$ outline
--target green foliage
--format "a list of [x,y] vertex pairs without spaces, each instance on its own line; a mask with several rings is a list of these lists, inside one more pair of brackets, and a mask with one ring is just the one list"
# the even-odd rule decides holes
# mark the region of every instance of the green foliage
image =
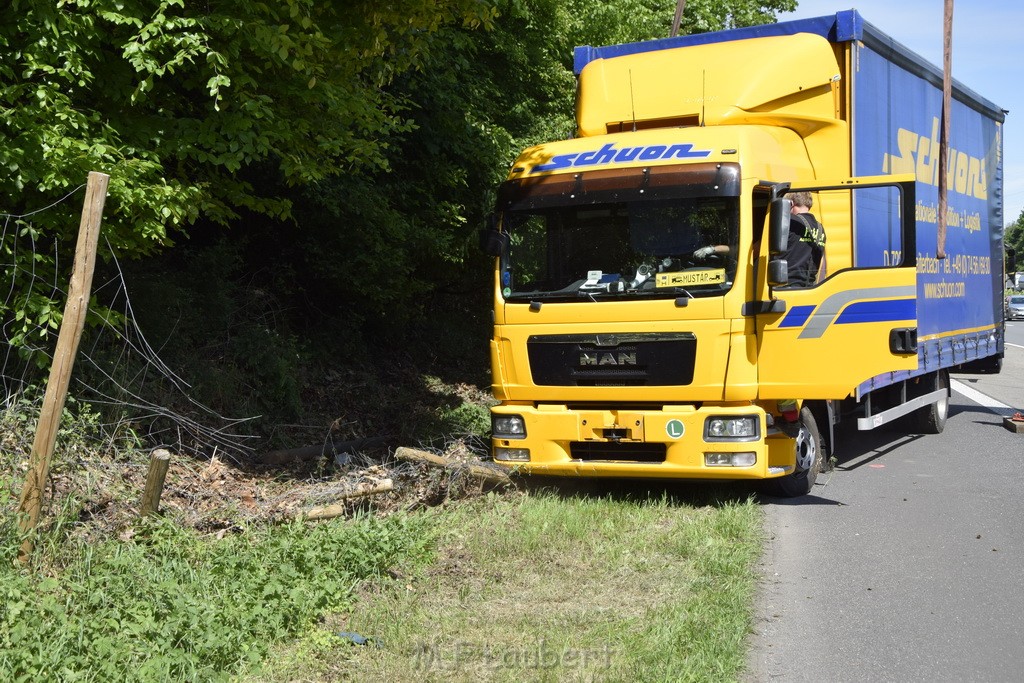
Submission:
[[[391,333],[408,321],[419,321],[428,310],[433,290],[477,292],[488,290],[487,260],[476,255],[474,234],[493,205],[495,191],[518,152],[530,144],[571,136],[574,129],[573,47],[580,44],[602,44],[667,36],[676,3],[669,0],[610,3],[591,0],[494,0],[494,25],[488,32],[450,24],[422,41],[419,68],[396,76],[387,90],[406,104],[410,128],[395,135],[381,171],[336,176],[309,188],[295,210],[302,230],[296,234],[271,225],[263,238],[269,257],[295,265],[299,289],[325,311],[335,301],[351,302],[345,316],[352,323],[386,319]],[[742,2],[690,2],[683,26],[684,31],[712,30],[771,20],[775,11],[794,8],[792,0],[750,1]]]
[[[677,3],[673,0],[623,0],[613,3],[598,2],[594,0],[572,0],[566,7],[572,26],[568,36],[573,45],[605,45],[669,37]],[[777,12],[795,10],[797,0],[690,0],[686,4],[679,31],[680,36],[775,22]]]
[[446,384],[437,377],[427,376],[423,378],[427,389],[431,394],[445,399],[435,413],[428,416],[431,423],[436,426],[432,429],[426,424],[422,429],[423,434],[429,436],[454,436],[484,439],[489,438],[490,426],[490,407],[493,403],[491,396],[477,389],[466,386],[454,387]]
[[[149,3],[114,0],[17,0],[0,6],[0,110],[0,208],[15,217],[47,205],[81,185],[91,169],[111,175],[102,241],[117,254],[140,257],[168,245],[194,223],[227,225],[248,213],[287,219],[292,201],[285,188],[312,184],[336,175],[388,169],[389,138],[410,128],[405,97],[386,88],[395,76],[420,65],[423,44],[444,25],[482,26],[493,20],[493,10],[478,0],[405,0],[382,7],[368,0],[338,4],[306,0],[185,2],[174,0]],[[38,287],[58,280],[57,254],[36,248],[54,242],[65,259],[72,245],[78,207],[68,201],[20,225],[34,232],[32,248],[16,250],[6,230],[0,249],[16,258],[5,278],[15,277],[24,297],[11,306],[42,331],[55,319],[37,299],[54,296]],[[10,312],[0,303],[0,317]]]
[[483,438],[489,435],[491,426],[489,407],[470,403],[462,403],[449,410],[444,411],[441,417],[441,424],[446,427],[449,433],[461,435],[471,435]]
[[1015,222],[1007,227],[1004,234],[1004,248],[1009,249],[1014,249],[1016,253],[1017,267],[1017,271],[1024,271],[1024,210]]
[[401,558],[422,558],[428,549],[425,520],[398,516],[383,520],[364,518],[352,522],[311,526],[299,523],[255,530],[218,541],[205,540],[166,521],[150,521],[128,542],[107,542],[91,545],[69,540],[62,559],[65,563],[46,574],[30,575],[15,568],[10,561],[18,543],[13,523],[7,518],[0,528],[0,547],[6,560],[0,565],[0,671],[11,680],[220,680],[263,657],[274,643],[302,632],[322,613],[343,609],[352,599],[352,588],[362,579],[379,576]]
[[[75,460],[86,455],[103,455],[115,458],[127,457],[141,447],[140,439],[128,422],[108,422],[95,407],[72,396],[67,396],[58,427],[56,440],[58,456],[53,469],[60,471],[61,461]],[[15,472],[20,463],[27,461],[31,448],[43,402],[44,391],[42,387],[30,387],[21,393],[8,397],[0,406],[0,472]],[[4,509],[0,503],[0,512]]]
[[216,1],[195,7],[178,0],[129,4],[112,0],[65,0],[55,4],[38,0],[21,0],[0,11],[0,49],[16,57],[0,67],[5,87],[0,95],[3,129],[17,144],[2,151],[9,176],[3,180],[5,194],[25,197],[19,204],[31,207],[39,194],[67,191],[80,183],[90,169],[111,173],[112,218],[106,224],[118,237],[114,247],[143,252],[167,237],[167,229],[192,223],[200,213],[221,223],[235,217],[241,208],[279,216],[288,210],[279,197],[260,197],[239,172],[266,162],[288,183],[308,183],[357,167],[386,168],[384,137],[408,128],[402,98],[383,89],[396,75],[419,65],[423,41],[442,26],[453,22],[478,25],[493,18],[490,10],[474,0],[452,0],[442,3],[408,0],[381,8],[370,2],[347,3],[345,7],[305,0],[262,2]]

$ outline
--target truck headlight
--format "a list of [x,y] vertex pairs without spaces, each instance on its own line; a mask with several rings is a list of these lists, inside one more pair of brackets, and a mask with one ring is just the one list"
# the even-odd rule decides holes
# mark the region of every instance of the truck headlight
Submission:
[[760,421],[758,416],[716,416],[707,418],[705,422],[704,439],[711,442],[730,441],[749,441],[758,439],[760,435]]
[[526,437],[525,422],[521,416],[517,415],[500,415],[492,414],[492,436],[496,438],[517,439],[521,439]]

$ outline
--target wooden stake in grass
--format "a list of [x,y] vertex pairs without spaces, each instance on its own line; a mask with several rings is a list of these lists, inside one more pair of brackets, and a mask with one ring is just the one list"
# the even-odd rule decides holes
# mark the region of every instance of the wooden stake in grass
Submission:
[[32,533],[37,527],[42,505],[42,498],[54,449],[60,418],[65,402],[72,370],[85,321],[91,290],[100,227],[109,179],[108,175],[91,171],[88,180],[68,297],[30,457],[29,468],[19,502],[19,527],[24,539],[20,547],[18,558],[22,564],[27,564],[33,549]]
[[170,453],[164,449],[156,449],[151,455],[149,468],[140,510],[140,516],[158,513],[164,482],[169,465]]

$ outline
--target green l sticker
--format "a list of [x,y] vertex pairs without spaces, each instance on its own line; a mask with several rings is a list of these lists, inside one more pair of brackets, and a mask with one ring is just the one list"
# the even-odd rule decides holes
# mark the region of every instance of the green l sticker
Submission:
[[669,437],[673,439],[677,439],[683,436],[685,429],[683,423],[677,419],[672,419],[666,423],[666,432]]

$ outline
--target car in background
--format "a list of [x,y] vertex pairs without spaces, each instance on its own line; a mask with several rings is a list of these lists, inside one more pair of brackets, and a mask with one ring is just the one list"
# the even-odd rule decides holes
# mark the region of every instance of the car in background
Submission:
[[1005,317],[1010,320],[1019,319],[1024,319],[1024,295],[1011,295],[1006,298]]

